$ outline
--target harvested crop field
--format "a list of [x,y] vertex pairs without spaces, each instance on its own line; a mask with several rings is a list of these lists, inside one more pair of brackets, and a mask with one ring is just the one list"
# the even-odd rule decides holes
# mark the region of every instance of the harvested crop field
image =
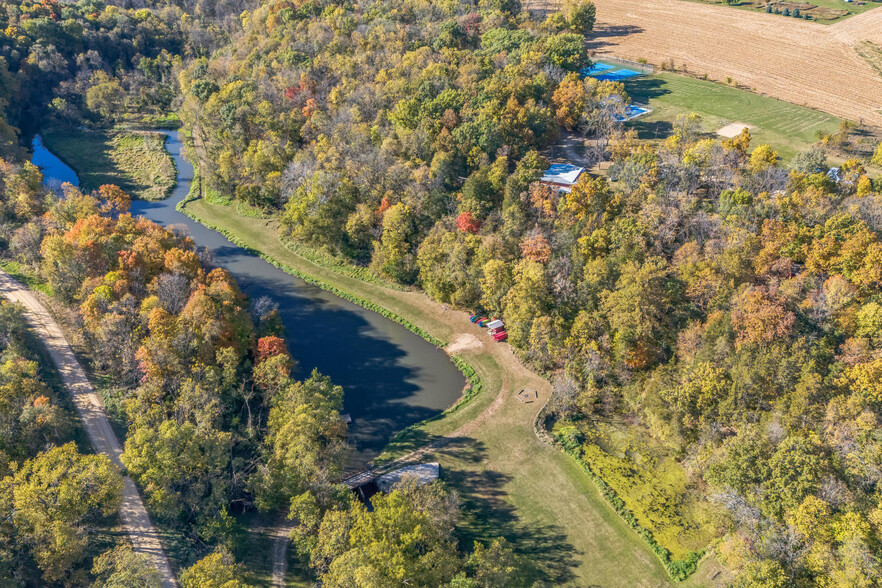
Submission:
[[706,74],[712,79],[722,81],[729,77],[738,83],[764,94],[797,104],[801,104],[856,121],[882,126],[882,77],[853,49],[862,41],[882,42],[882,7],[829,26],[802,20],[677,0],[596,0],[598,20],[595,34],[589,37],[589,49],[635,60],[642,58],[657,64],[672,58],[676,67],[698,75]]

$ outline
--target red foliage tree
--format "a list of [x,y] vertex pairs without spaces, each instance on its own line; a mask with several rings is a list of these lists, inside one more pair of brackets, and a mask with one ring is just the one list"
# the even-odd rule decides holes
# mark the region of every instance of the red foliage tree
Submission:
[[278,337],[272,336],[269,336],[258,339],[258,345],[257,362],[260,363],[269,358],[279,355],[289,355],[285,341]]
[[459,229],[465,232],[476,234],[480,229],[482,224],[480,220],[474,218],[473,214],[467,211],[462,213],[457,217],[456,222]]

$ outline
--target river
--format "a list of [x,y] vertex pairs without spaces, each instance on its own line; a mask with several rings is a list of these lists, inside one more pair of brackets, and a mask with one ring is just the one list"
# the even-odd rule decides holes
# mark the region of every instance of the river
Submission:
[[[216,264],[231,272],[244,292],[253,299],[268,295],[278,304],[289,350],[298,363],[296,376],[304,378],[315,368],[344,388],[344,412],[351,414],[350,439],[355,448],[349,469],[361,468],[379,453],[395,433],[410,425],[437,414],[455,403],[466,381],[444,352],[397,324],[282,271],[176,210],[176,205],[188,194],[193,177],[193,166],[182,157],[182,145],[175,132],[166,132],[168,149],[179,171],[177,184],[170,198],[160,202],[133,201],[131,214],[143,216],[165,226],[184,226],[197,245],[211,251]],[[43,146],[38,135],[33,141],[34,161],[49,179],[76,182],[76,173]]]

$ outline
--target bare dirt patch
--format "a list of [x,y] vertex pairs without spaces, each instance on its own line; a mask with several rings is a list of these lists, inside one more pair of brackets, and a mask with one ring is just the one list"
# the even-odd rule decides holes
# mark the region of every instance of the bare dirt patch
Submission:
[[467,350],[478,350],[483,348],[483,343],[474,335],[466,333],[462,333],[457,336],[454,341],[445,348],[445,351],[449,354],[460,352]]
[[707,74],[711,79],[724,80],[729,77],[758,92],[790,102],[816,108],[844,118],[882,126],[882,78],[852,48],[862,40],[878,41],[882,34],[882,7],[830,26],[768,14],[675,0],[596,0],[598,20],[595,34],[588,40],[591,50],[613,53],[619,57],[636,60],[643,57],[653,64],[672,59],[678,69],[697,75]]
[[739,122],[733,122],[721,128],[716,131],[717,135],[728,138],[733,138],[737,136],[745,129],[751,130],[757,127]]

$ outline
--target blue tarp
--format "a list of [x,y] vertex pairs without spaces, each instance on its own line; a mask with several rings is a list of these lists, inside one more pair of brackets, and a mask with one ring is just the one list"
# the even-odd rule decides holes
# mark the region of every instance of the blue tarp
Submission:
[[641,73],[639,72],[627,69],[622,69],[614,72],[607,73],[603,73],[599,75],[592,76],[599,80],[606,81],[614,81],[628,78],[641,75]]
[[599,62],[594,64],[593,64],[591,68],[586,68],[582,69],[580,73],[586,76],[605,71],[616,68],[615,66],[605,63]]
[[616,116],[615,118],[620,121],[627,121],[638,117],[651,111],[651,109],[641,107],[633,106],[629,106],[625,116]]

